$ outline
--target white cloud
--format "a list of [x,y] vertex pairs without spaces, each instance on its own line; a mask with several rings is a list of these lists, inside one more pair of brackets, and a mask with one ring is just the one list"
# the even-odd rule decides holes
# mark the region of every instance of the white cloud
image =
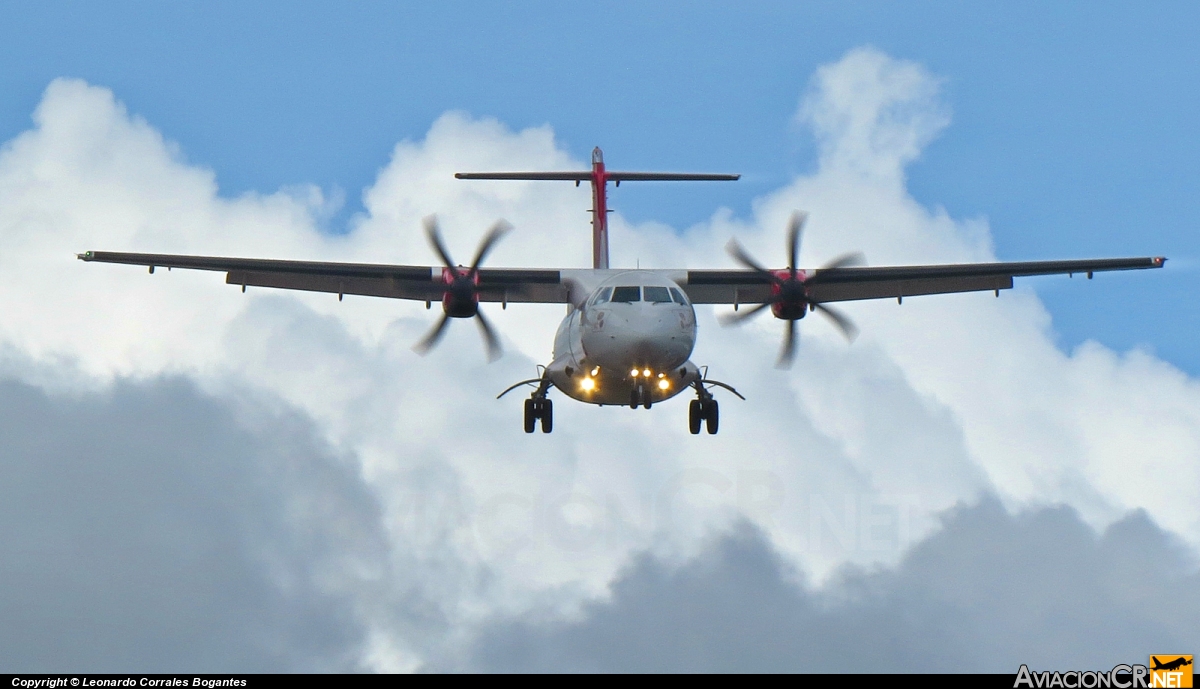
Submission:
[[[697,557],[681,566],[639,557],[614,581],[612,599],[589,604],[577,619],[563,620],[531,613],[488,623],[466,652],[432,660],[433,668],[512,672],[968,672],[1012,673],[1023,663],[1037,669],[1108,668],[1120,662],[1141,662],[1148,648],[1194,648],[1200,637],[1194,623],[1200,574],[1187,572],[1176,544],[1141,513],[1132,513],[1099,534],[1086,527],[1071,508],[1043,508],[1013,515],[989,497],[977,505],[953,509],[944,516],[941,530],[912,550],[896,568],[870,572],[850,568],[820,591],[793,586],[794,575],[758,530],[742,524],[717,538]],[[1160,611],[1161,601],[1172,601],[1169,616]]]
[[337,457],[298,414],[275,410],[246,395],[236,400],[206,397],[187,379],[165,377],[139,384],[121,382],[103,391],[52,395],[8,378],[0,382],[0,477],[7,494],[0,506],[0,573],[5,585],[0,588],[0,663],[21,672],[73,671],[104,672],[219,672],[352,671],[362,666],[361,649],[367,629],[354,610],[369,600],[388,565],[378,506],[348,457]]
[[[420,141],[403,141],[364,198],[367,211],[343,237],[317,230],[327,203],[316,189],[221,198],[212,173],[190,164],[151,126],[127,113],[109,91],[74,80],[51,83],[30,129],[0,151],[0,341],[22,355],[78,374],[80,386],[101,386],[116,376],[184,372],[212,392],[272,394],[310,415],[328,442],[356,454],[383,507],[396,578],[370,611],[373,663],[410,667],[435,643],[397,623],[392,610],[416,592],[446,620],[448,644],[497,612],[518,613],[549,597],[568,613],[604,590],[631,554],[650,549],[670,559],[696,554],[711,531],[746,513],[798,564],[821,580],[842,562],[893,563],[908,544],[934,528],[933,514],[990,489],[1013,505],[1067,502],[1098,527],[1137,507],[1194,546],[1200,545],[1200,389],[1195,381],[1145,352],[1115,353],[1091,343],[1067,354],[1054,347],[1048,315],[1027,283],[1001,297],[962,295],[845,306],[864,333],[851,347],[818,318],[801,322],[801,355],[789,375],[772,369],[782,326],[768,318],[740,330],[722,330],[705,310],[695,360],[748,395],[749,402],[724,401],[721,435],[688,436],[683,398],[644,413],[559,402],[554,435],[525,436],[519,429],[519,399],[492,396],[546,361],[560,308],[528,305],[487,311],[505,337],[510,354],[488,367],[474,326],[457,322],[439,349],[423,360],[408,349],[435,319],[421,304],[234,289],[217,274],[177,271],[149,276],[132,267],[78,263],[72,253],[92,249],[419,263],[432,262],[419,226],[422,216],[438,212],[453,256],[468,256],[487,227],[502,216],[518,227],[489,259],[494,266],[587,266],[589,191],[568,184],[457,181],[458,170],[579,168],[545,126],[514,133],[498,122],[446,113]],[[717,209],[709,223],[684,231],[611,219],[615,265],[729,265],[720,248],[734,233],[763,261],[781,262],[785,219],[794,207],[811,211],[802,260],[813,266],[847,250],[862,249],[873,264],[993,259],[988,226],[981,220],[957,220],[919,205],[905,190],[904,168],[948,121],[933,77],[917,66],[862,48],[819,70],[799,110],[820,144],[819,169],[760,199],[750,219]],[[1119,274],[1096,279],[1146,280],[1154,275]]]

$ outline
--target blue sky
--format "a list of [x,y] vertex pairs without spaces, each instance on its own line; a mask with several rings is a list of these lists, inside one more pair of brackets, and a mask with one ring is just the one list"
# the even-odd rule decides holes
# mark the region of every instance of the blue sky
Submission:
[[[0,481],[15,498],[0,505],[0,664],[19,670],[188,670],[821,669],[940,670],[943,658],[972,658],[970,670],[1099,668],[1200,645],[1193,619],[1200,534],[1200,361],[1197,335],[1198,23],[1193,5],[890,3],[669,4],[451,3],[0,3]],[[80,263],[73,252],[99,249],[429,263],[420,219],[437,211],[454,256],[500,215],[517,226],[491,258],[498,265],[587,262],[587,190],[552,184],[460,183],[448,174],[460,164],[521,169],[586,156],[598,144],[613,169],[741,172],[737,184],[629,184],[610,192],[615,262],[732,264],[721,249],[732,233],[761,259],[777,262],[791,209],[814,211],[804,253],[818,259],[860,248],[879,263],[965,260],[987,254],[974,219],[985,219],[999,260],[1168,255],[1166,270],[1021,280],[1014,291],[845,305],[863,332],[849,345],[819,317],[804,320],[796,366],[773,369],[782,325],[767,318],[735,330],[717,327],[714,307],[696,309],[702,335],[692,358],[746,394],[746,403],[724,396],[719,436],[686,433],[686,394],[639,413],[558,401],[553,435],[520,432],[520,398],[493,395],[545,363],[561,308],[525,304],[487,311],[505,341],[505,356],[486,365],[474,329],[455,327],[427,358],[410,350],[437,315],[414,302],[227,287],[215,274]],[[323,215],[307,184],[345,200]],[[1184,601],[1169,621],[1151,603]],[[801,122],[802,99],[822,114]]]
[[745,214],[752,199],[814,164],[809,135],[792,121],[799,95],[814,68],[863,43],[923,64],[942,79],[954,122],[911,169],[910,189],[924,204],[943,205],[956,217],[986,216],[1001,259],[1163,254],[1174,259],[1164,274],[1110,277],[1086,286],[1045,279],[1039,287],[1066,348],[1092,337],[1120,350],[1142,343],[1191,373],[1200,372],[1200,356],[1192,345],[1200,310],[1192,296],[1196,278],[1187,260],[1196,255],[1200,151],[1193,127],[1200,117],[1196,8],[1187,4],[1004,3],[988,8],[952,3],[655,3],[609,3],[593,8],[555,3],[350,3],[321,6],[280,3],[7,3],[0,29],[0,138],[7,139],[29,126],[29,115],[50,79],[67,74],[110,87],[128,106],[180,144],[189,161],[213,168],[226,195],[308,182],[344,190],[348,201],[330,228],[341,229],[397,140],[420,137],[438,115],[451,108],[497,118],[515,128],[548,123],[578,158],[599,143],[617,168],[740,171],[744,181],[715,190],[686,185],[642,185],[615,194],[613,204],[634,220],[656,219],[681,227],[703,220],[720,204]]

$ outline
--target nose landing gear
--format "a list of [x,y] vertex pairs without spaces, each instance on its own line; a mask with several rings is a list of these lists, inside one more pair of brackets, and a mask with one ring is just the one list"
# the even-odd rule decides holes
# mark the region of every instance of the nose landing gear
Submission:
[[635,410],[640,406],[647,410],[651,408],[652,404],[652,399],[649,391],[643,384],[639,384],[631,390],[630,397],[630,408]]

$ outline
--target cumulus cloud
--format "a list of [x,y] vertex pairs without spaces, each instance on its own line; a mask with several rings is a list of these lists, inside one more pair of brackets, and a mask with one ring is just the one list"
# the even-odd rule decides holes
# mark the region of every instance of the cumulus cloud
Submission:
[[360,650],[367,632],[356,609],[385,573],[378,505],[358,475],[353,458],[340,456],[315,436],[304,419],[250,402],[207,397],[184,378],[161,378],[141,384],[119,382],[103,393],[52,394],[10,379],[0,382],[0,477],[6,496],[0,503],[1,590],[0,662],[18,672],[75,671],[109,672],[228,671],[257,672],[353,670],[362,666]]
[[[1117,353],[1090,342],[1072,353],[1055,349],[1049,317],[1028,281],[1004,296],[958,295],[846,306],[864,334],[850,347],[820,318],[801,323],[801,352],[790,374],[772,369],[781,326],[767,318],[738,330],[718,329],[710,309],[702,309],[695,361],[746,393],[750,402],[725,401],[720,436],[689,436],[683,397],[644,412],[560,403],[553,435],[521,433],[519,399],[492,396],[546,361],[561,307],[528,305],[487,311],[504,335],[508,355],[489,367],[472,327],[454,327],[437,351],[422,360],[409,349],[435,318],[422,304],[230,288],[214,273],[159,270],[153,277],[130,267],[79,263],[73,253],[93,249],[429,264],[433,258],[420,231],[420,218],[438,212],[452,255],[468,256],[487,227],[502,216],[518,227],[489,258],[492,265],[585,267],[589,262],[588,190],[565,183],[455,181],[458,170],[581,168],[544,126],[515,133],[497,121],[448,112],[420,140],[403,140],[364,197],[364,212],[343,235],[319,230],[330,201],[315,187],[225,198],[214,177],[101,88],[65,78],[49,85],[31,128],[0,149],[0,340],[9,352],[0,363],[7,377],[55,395],[108,394],[116,380],[131,386],[179,375],[214,400],[238,399],[247,391],[304,419],[315,442],[353,460],[378,510],[380,584],[352,586],[364,664],[381,669],[409,669],[463,647],[479,625],[536,611],[571,617],[605,596],[632,558],[679,564],[707,554],[711,537],[742,522],[752,524],[782,560],[822,584],[843,566],[890,566],[939,528],[937,514],[983,494],[996,494],[1010,510],[1050,504],[1069,504],[1091,528],[1102,529],[1135,509],[1194,547],[1200,542],[1200,389],[1194,380],[1144,351]],[[797,114],[813,131],[820,153],[816,170],[759,199],[747,219],[718,208],[709,222],[684,230],[611,218],[614,265],[729,266],[721,247],[734,234],[767,263],[781,263],[785,220],[795,207],[812,212],[801,261],[812,266],[848,250],[862,249],[874,265],[994,259],[986,221],[957,219],[919,204],[905,191],[904,169],[949,120],[934,77],[916,65],[862,48],[817,71]],[[1144,280],[1155,276],[1119,274],[1096,279]]]
[[907,554],[897,568],[870,572],[852,568],[815,592],[796,583],[801,576],[760,531],[744,521],[680,567],[643,555],[613,582],[611,599],[587,605],[578,619],[566,620],[532,613],[487,624],[467,655],[447,660],[446,667],[508,672],[971,672],[1014,673],[1021,663],[1040,669],[1108,669],[1118,662],[1141,662],[1156,648],[1195,648],[1200,638],[1193,621],[1200,608],[1194,593],[1200,582],[1180,544],[1137,511],[1097,535],[1071,508],[1045,508],[1012,515],[990,497],[971,507],[961,506],[947,513],[941,530]]

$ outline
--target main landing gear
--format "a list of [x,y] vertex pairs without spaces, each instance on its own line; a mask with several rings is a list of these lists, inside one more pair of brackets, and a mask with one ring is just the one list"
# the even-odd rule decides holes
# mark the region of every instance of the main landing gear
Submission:
[[725,389],[744,401],[746,399],[737,390],[725,383],[707,378],[705,368],[705,377],[692,383],[698,398],[691,401],[689,407],[689,430],[692,435],[699,434],[703,425],[709,434],[714,435],[718,432],[719,424],[719,406],[717,401],[706,386],[717,386]]
[[541,429],[543,433],[551,433],[553,426],[553,402],[544,396],[539,396],[535,392],[533,397],[524,401],[524,431],[529,434],[534,432],[537,421],[541,421]]
[[[690,384],[695,390],[697,398],[689,403],[689,430],[691,434],[699,434],[703,426],[709,435],[716,435],[719,427],[719,404],[710,391],[711,386],[724,388],[739,398],[746,399],[737,390],[725,383],[704,377]],[[544,373],[542,377],[522,381],[511,386],[496,397],[500,398],[521,386],[534,386],[535,390],[524,403],[523,431],[530,434],[534,433],[540,422],[542,432],[547,434],[553,431],[553,402],[546,396],[553,384]],[[631,390],[629,407],[650,409],[653,401],[650,388],[640,383]]]
[[536,423],[540,420],[542,432],[548,434],[553,430],[553,402],[546,396],[551,384],[548,377],[543,377],[538,383],[536,388],[529,399],[525,400],[524,407],[524,433],[533,433]]
[[708,434],[717,434],[719,426],[719,406],[717,400],[698,382],[695,386],[697,391],[698,399],[692,400],[689,406],[689,430],[691,434],[699,434],[703,423],[706,427]]
[[524,411],[523,428],[525,433],[533,433],[540,420],[542,433],[551,433],[553,428],[553,403],[547,396],[548,391],[553,385],[543,369],[543,377],[522,381],[511,386],[498,395],[497,399],[501,398],[509,392],[524,385],[533,385],[537,388],[524,403]]

